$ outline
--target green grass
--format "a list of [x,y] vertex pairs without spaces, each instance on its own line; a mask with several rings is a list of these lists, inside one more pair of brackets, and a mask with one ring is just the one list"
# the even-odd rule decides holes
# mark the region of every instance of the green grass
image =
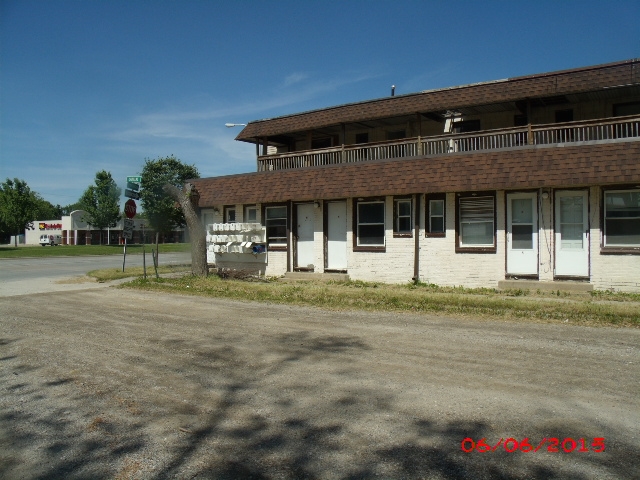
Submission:
[[200,278],[188,275],[180,278],[138,279],[124,285],[133,288],[214,297],[320,307],[325,309],[346,310],[354,309],[362,310],[418,313],[434,313],[459,316],[591,325],[640,326],[640,310],[637,305],[628,302],[596,303],[588,296],[565,296],[560,302],[555,295],[530,297],[522,291],[510,294],[490,289],[468,289],[419,284],[401,285],[389,285],[377,283],[353,282],[317,283],[251,282],[239,280],[223,280],[215,276]]
[[[126,267],[124,273],[121,268],[115,268],[95,270],[88,272],[87,276],[95,278],[99,282],[106,282],[124,278],[139,277],[143,277],[144,273],[144,267]],[[190,265],[160,265],[158,268],[158,274],[163,275],[169,274],[190,272],[191,268]],[[155,277],[155,271],[152,263],[146,267],[148,277]]]
[[[123,255],[123,245],[61,245],[53,247],[47,246],[45,247],[39,246],[20,246],[16,248],[12,246],[4,246],[0,247],[0,258],[22,258],[33,257],[68,256],[107,255]],[[170,243],[165,244],[159,244],[159,253],[190,252],[190,244],[182,243]],[[141,254],[143,249],[142,245],[127,245],[127,255],[132,254]],[[146,244],[145,248],[148,253],[155,245]]]

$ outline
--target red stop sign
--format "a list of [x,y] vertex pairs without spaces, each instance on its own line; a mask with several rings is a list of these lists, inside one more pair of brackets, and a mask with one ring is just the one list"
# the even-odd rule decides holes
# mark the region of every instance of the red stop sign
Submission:
[[127,218],[131,219],[135,216],[137,208],[135,201],[132,199],[128,199],[125,203],[124,211]]

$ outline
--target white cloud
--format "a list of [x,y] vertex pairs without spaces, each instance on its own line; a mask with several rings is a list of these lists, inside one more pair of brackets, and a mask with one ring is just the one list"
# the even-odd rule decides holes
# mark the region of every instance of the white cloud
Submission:
[[292,73],[285,78],[284,82],[284,86],[287,87],[300,82],[308,78],[308,75],[303,73]]

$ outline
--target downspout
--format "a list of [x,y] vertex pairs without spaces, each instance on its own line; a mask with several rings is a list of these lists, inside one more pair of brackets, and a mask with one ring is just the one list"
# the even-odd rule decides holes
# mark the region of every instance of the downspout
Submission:
[[421,194],[416,194],[418,195],[414,195],[415,207],[414,235],[414,273],[413,282],[420,282],[419,254],[420,248],[420,212]]
[[292,272],[292,257],[293,253],[292,232],[293,205],[292,200],[287,201],[287,227],[286,231],[287,239],[287,272]]

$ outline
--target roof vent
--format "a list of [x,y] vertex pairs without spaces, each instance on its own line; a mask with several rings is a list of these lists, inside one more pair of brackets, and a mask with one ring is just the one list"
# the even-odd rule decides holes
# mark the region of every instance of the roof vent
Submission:
[[395,85],[392,85],[391,88],[391,96],[395,96]]

